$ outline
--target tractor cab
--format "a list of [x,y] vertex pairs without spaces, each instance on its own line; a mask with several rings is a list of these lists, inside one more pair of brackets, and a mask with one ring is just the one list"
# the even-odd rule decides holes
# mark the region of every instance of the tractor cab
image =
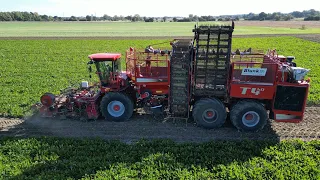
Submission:
[[[118,74],[121,70],[121,64],[120,57],[121,59],[121,54],[117,53],[96,53],[98,54],[94,54],[87,56],[90,60],[87,65],[95,64],[96,69],[96,73],[98,76],[100,80],[101,84],[101,86],[105,87],[109,87],[114,85],[117,78]],[[92,70],[91,66],[89,66],[89,71],[91,72]]]

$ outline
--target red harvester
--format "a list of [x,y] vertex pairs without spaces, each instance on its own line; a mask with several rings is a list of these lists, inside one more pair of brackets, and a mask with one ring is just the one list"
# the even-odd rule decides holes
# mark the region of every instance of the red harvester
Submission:
[[100,80],[99,84],[95,86],[90,86],[85,81],[81,83],[81,88],[64,90],[61,94],[56,96],[50,93],[44,94],[41,98],[40,114],[44,117],[64,116],[77,118],[84,117],[88,119],[98,119],[100,115],[108,120],[117,121],[123,121],[128,120],[136,109],[143,108],[157,115],[164,115],[169,118],[182,118],[187,119],[192,116],[198,125],[205,128],[219,128],[225,123],[228,109],[230,113],[230,118],[233,125],[240,130],[249,131],[255,131],[263,128],[269,118],[277,121],[298,123],[303,119],[309,88],[309,80],[304,79],[308,69],[296,67],[292,56],[285,57],[277,54],[276,50],[269,50],[265,53],[251,52],[251,48],[243,52],[231,52],[232,35],[234,28],[233,22],[231,26],[194,26],[194,39],[176,39],[170,43],[172,48],[168,51],[154,49],[149,45],[143,52],[133,48],[126,50],[125,71],[121,71],[121,53],[101,53],[89,55],[89,70],[92,71],[91,65],[95,66],[97,74]]

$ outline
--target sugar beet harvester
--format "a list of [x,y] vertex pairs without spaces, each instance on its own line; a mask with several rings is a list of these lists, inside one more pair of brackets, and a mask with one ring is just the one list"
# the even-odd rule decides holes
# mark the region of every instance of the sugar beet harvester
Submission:
[[303,78],[309,70],[297,67],[292,57],[285,57],[277,54],[276,50],[269,50],[265,53],[256,53],[250,50],[231,52],[232,35],[234,28],[234,24],[231,26],[194,26],[194,39],[176,39],[170,43],[173,48],[169,51],[155,50],[150,46],[142,51],[133,48],[127,49],[125,60],[122,64],[126,64],[125,71],[121,71],[121,54],[117,53],[100,53],[90,55],[88,65],[92,72],[91,64],[95,66],[100,82],[94,86],[88,86],[88,82],[82,82],[81,88],[69,89],[56,96],[50,93],[44,94],[41,98],[40,114],[44,117],[62,116],[91,119],[98,119],[101,115],[108,120],[115,121],[127,121],[137,109],[143,108],[155,114],[161,114],[168,118],[186,118],[193,117],[194,121],[200,126],[208,129],[221,127],[225,123],[228,109],[232,123],[237,129],[247,131],[256,131],[262,129],[270,118],[276,121],[297,123],[303,120],[309,86],[309,81]]

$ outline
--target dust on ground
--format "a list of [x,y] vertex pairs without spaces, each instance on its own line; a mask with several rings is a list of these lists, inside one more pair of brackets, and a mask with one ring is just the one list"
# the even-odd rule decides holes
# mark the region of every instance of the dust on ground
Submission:
[[245,139],[266,140],[280,140],[296,138],[307,140],[320,139],[320,107],[307,107],[305,114],[305,120],[298,124],[292,123],[278,123],[270,120],[267,125],[262,131],[250,133],[248,132],[240,132],[234,128],[228,120],[222,128],[207,130],[196,126],[193,121],[177,120],[172,120],[154,119],[148,115],[134,115],[128,122],[111,122],[101,119],[94,121],[84,121],[65,119],[67,120],[38,118],[36,116],[26,120],[18,119],[10,119],[0,118],[0,136],[29,137],[47,136],[77,138],[101,138],[107,140],[111,140],[115,139],[130,143],[138,140],[142,138],[147,139],[158,139],[160,138],[171,139],[177,142],[200,142],[212,140],[241,140]]

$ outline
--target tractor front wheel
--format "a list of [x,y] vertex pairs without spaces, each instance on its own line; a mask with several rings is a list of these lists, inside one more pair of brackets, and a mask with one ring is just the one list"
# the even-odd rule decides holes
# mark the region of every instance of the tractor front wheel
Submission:
[[207,129],[218,128],[222,126],[225,123],[227,114],[226,109],[222,102],[221,101],[217,99],[212,99],[207,98],[199,100],[195,103],[192,114],[195,121],[196,121],[197,125]]
[[108,120],[115,121],[119,122],[128,120],[132,115],[133,113],[133,103],[131,99],[127,96],[124,94],[120,93],[110,92],[105,95],[102,99],[100,107],[101,112],[104,117]]
[[266,124],[268,119],[268,115],[266,110],[262,104],[258,102],[245,100],[239,102],[233,106],[230,112],[230,118],[232,123],[238,130],[245,131],[257,131],[263,129]]

